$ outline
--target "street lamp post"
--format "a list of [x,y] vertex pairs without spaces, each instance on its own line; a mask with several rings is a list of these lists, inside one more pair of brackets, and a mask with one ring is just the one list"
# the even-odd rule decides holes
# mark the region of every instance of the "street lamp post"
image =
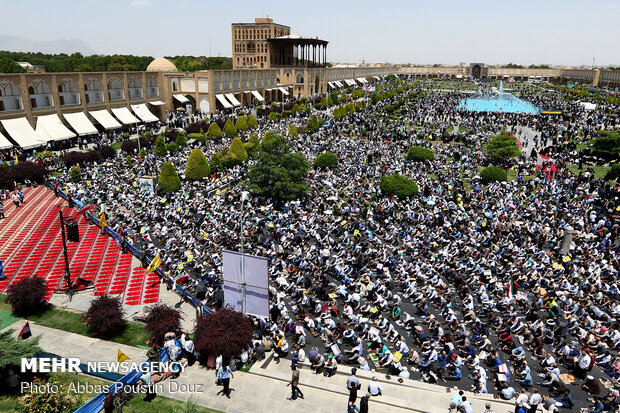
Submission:
[[246,190],[241,193],[241,254],[241,259],[242,289],[242,310],[243,314],[246,314],[246,291],[245,268],[244,245],[244,204],[249,194]]

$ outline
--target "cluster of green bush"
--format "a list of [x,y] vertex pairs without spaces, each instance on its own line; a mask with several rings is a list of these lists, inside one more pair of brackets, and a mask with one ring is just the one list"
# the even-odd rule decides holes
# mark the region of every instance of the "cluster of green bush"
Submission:
[[400,199],[404,199],[418,193],[418,186],[413,180],[404,176],[397,174],[382,176],[380,183],[380,189],[384,194],[397,197]]
[[507,171],[502,168],[494,166],[491,166],[484,168],[480,171],[479,175],[483,183],[499,182],[503,182],[507,181]]
[[408,153],[407,151],[406,159],[416,162],[423,162],[429,160],[434,160],[435,158],[434,152],[430,149],[424,147],[418,146],[414,146],[409,148]]
[[315,168],[324,169],[337,167],[339,161],[338,157],[334,154],[329,152],[324,152],[316,157],[313,164]]

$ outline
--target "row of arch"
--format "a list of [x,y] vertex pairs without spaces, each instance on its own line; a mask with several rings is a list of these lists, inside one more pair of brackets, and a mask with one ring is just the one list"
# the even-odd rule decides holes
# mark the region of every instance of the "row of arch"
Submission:
[[[32,109],[39,108],[49,108],[54,107],[52,88],[48,82],[42,79],[36,79],[28,84],[28,97]],[[9,80],[2,80],[0,84],[0,112],[24,109],[20,86]],[[61,106],[82,104],[78,85],[73,79],[66,78],[61,80],[57,87]],[[96,78],[88,78],[83,86],[87,104],[104,104],[104,88],[102,82]],[[119,101],[125,99],[123,80],[113,76],[107,83],[107,93],[110,101]],[[143,99],[142,80],[137,77],[130,77],[128,83],[129,99]],[[146,82],[146,89],[147,99],[159,96],[157,78],[149,77]]]

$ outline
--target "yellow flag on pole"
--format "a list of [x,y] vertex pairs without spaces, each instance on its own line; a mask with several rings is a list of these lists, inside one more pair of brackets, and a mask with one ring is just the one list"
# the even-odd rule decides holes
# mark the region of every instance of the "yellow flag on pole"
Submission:
[[118,350],[117,360],[119,363],[127,360],[131,360],[131,358],[124,353],[119,349]]
[[159,252],[153,259],[149,265],[146,270],[146,274],[148,274],[154,271],[161,265],[161,260]]
[[107,222],[105,216],[105,209],[102,209],[99,216],[100,226],[103,228],[107,226]]

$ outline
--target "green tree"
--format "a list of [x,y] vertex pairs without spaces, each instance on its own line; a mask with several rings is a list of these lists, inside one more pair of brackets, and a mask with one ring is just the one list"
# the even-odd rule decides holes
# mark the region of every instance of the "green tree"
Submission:
[[482,181],[486,183],[499,181],[503,182],[507,180],[507,173],[505,169],[499,167],[493,166],[489,166],[481,170],[479,174]]
[[70,173],[71,181],[75,183],[80,182],[82,178],[81,175],[81,170],[79,166],[75,165],[70,169]]
[[164,162],[161,168],[160,173],[158,180],[158,183],[161,191],[165,193],[176,192],[181,189],[181,182],[179,177],[172,163],[168,162]]
[[251,114],[248,116],[247,125],[250,129],[252,129],[258,126],[258,123],[256,117],[252,114]]
[[222,132],[218,124],[214,122],[212,122],[208,129],[207,133],[207,137],[210,139],[220,139],[222,136]]
[[187,141],[184,133],[183,132],[179,132],[178,134],[175,142],[176,144],[179,148],[186,147],[187,145]]
[[598,137],[595,137],[590,144],[590,148],[593,154],[607,160],[618,159],[620,152],[620,133],[613,131],[605,131],[601,130]]
[[270,121],[274,121],[278,119],[278,114],[275,112],[270,112],[268,116],[268,120]]
[[277,135],[272,131],[267,131],[264,135],[261,141],[262,144],[272,141]]
[[288,136],[296,137],[298,136],[298,132],[294,124],[291,123],[289,126],[288,131]]
[[12,335],[16,330],[8,329],[9,330],[0,331],[0,370],[2,370],[8,366],[20,366],[22,358],[30,358],[42,350],[38,345],[41,336],[37,336],[27,340],[15,340]]
[[188,159],[187,165],[185,171],[185,179],[192,180],[201,180],[211,174],[209,164],[204,154],[200,149],[197,148],[192,150]]
[[217,152],[213,154],[212,154],[210,162],[210,169],[212,173],[213,173],[219,170],[220,172],[223,168],[222,159],[222,157],[221,153]]
[[338,97],[338,93],[336,92],[331,92],[328,97],[329,99],[329,106],[336,105],[337,105],[341,102],[340,101]]
[[434,160],[435,156],[432,150],[424,147],[417,146],[410,147],[405,158],[411,161],[422,162],[428,160]]
[[235,137],[232,141],[228,151],[227,155],[230,156],[236,157],[239,161],[243,162],[247,162],[248,158],[248,154],[247,153],[244,145],[239,137]]
[[77,72],[90,72],[94,71],[92,67],[89,64],[83,63],[75,67],[74,71]]
[[233,124],[232,123],[230,119],[227,119],[223,129],[225,135],[229,137],[232,137],[236,135],[237,134],[237,130]]
[[296,103],[293,105],[292,112],[296,114],[300,112],[301,111],[300,106]]
[[323,169],[330,168],[337,166],[339,161],[337,156],[335,154],[328,152],[324,152],[315,158],[313,165],[317,168]]
[[0,73],[25,73],[26,69],[23,68],[19,65],[12,59],[7,57],[0,57]]
[[404,176],[398,174],[382,176],[380,183],[380,188],[383,193],[387,195],[392,195],[396,196],[400,199],[404,199],[418,193],[418,186],[413,180]]
[[309,170],[309,164],[303,155],[299,153],[293,153],[290,146],[284,137],[277,135],[275,137],[261,144],[257,163],[249,168],[248,174],[250,190],[256,194],[283,200],[293,200],[304,196],[310,188],[306,182],[306,177]]
[[247,154],[248,153],[249,158],[255,159],[254,158],[257,152],[260,142],[256,133],[252,133],[247,144],[245,145]]
[[237,131],[246,131],[248,128],[247,122],[243,116],[239,116],[236,121],[234,126]]
[[167,151],[163,136],[159,135],[156,139],[155,141],[154,148],[154,154],[158,156],[164,156],[166,155],[168,151]]
[[306,126],[307,126],[308,131],[310,134],[314,133],[319,130],[320,124],[316,115],[313,115],[308,121]]
[[489,157],[504,161],[517,157],[522,154],[521,150],[517,144],[518,140],[509,133],[505,132],[499,135],[491,136],[484,146],[484,150]]

